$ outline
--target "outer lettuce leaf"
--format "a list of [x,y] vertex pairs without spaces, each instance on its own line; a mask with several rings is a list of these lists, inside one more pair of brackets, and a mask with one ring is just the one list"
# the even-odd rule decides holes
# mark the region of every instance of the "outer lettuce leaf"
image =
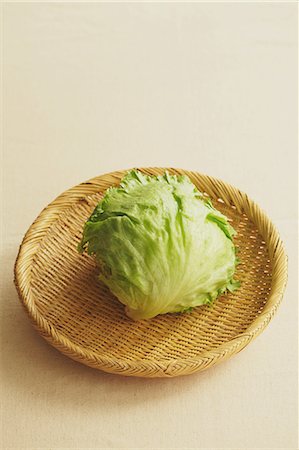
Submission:
[[208,200],[197,190],[188,177],[171,175],[166,172],[163,176],[148,176],[136,170],[131,170],[122,180],[119,186],[108,189],[104,197],[97,206],[84,227],[83,237],[78,249],[95,256],[100,272],[100,278],[126,307],[126,314],[135,320],[146,319],[169,312],[186,312],[199,305],[209,304],[224,292],[236,289],[240,285],[233,278],[237,261],[233,238],[235,231],[225,216],[214,208],[210,200]]

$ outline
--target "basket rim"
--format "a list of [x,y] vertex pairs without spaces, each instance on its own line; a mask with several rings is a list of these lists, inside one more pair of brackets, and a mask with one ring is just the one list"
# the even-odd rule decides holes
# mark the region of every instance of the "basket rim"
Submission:
[[[62,212],[73,204],[81,200],[89,194],[105,191],[108,186],[103,189],[102,185],[106,177],[115,178],[116,183],[131,168],[109,172],[92,178],[74,186],[61,193],[40,212],[23,237],[14,266],[14,280],[19,297],[34,326],[50,344],[72,358],[105,371],[116,373],[116,366],[120,367],[124,376],[130,372],[140,369],[147,371],[155,368],[165,376],[174,376],[176,371],[179,374],[192,372],[198,370],[198,366],[206,365],[213,360],[213,365],[240,351],[264,330],[280,305],[287,282],[287,257],[283,243],[275,226],[263,210],[244,193],[230,184],[219,179],[199,172],[171,167],[141,167],[137,170],[152,172],[169,170],[173,173],[183,173],[189,176],[195,175],[208,182],[212,183],[219,189],[228,194],[227,198],[239,201],[238,205],[256,225],[265,241],[268,249],[273,247],[273,255],[270,257],[273,269],[271,280],[271,290],[263,311],[254,319],[243,333],[211,350],[206,350],[196,357],[167,360],[162,358],[157,360],[149,359],[132,360],[121,358],[112,358],[87,349],[74,343],[51,325],[35,307],[34,297],[31,292],[31,264],[38,250],[40,241]],[[260,221],[264,226],[264,234],[260,228]],[[234,202],[224,202],[230,207]],[[276,276],[274,290],[274,273]],[[109,185],[113,185],[110,180]]]

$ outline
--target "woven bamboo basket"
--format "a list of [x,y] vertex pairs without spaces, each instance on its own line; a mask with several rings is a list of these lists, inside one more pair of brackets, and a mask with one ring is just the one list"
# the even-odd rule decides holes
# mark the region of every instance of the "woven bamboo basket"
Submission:
[[[36,329],[49,343],[68,356],[91,367],[122,375],[148,377],[172,377],[204,370],[228,358],[241,350],[266,327],[280,304],[287,280],[287,259],[281,240],[274,226],[261,209],[243,193],[237,189],[217,179],[195,172],[169,168],[171,174],[187,174],[193,183],[213,200],[215,207],[227,215],[238,234],[235,239],[241,262],[237,267],[236,278],[241,281],[241,288],[234,292],[220,297],[210,306],[197,307],[189,314],[169,314],[158,316],[152,319],[135,322],[126,317],[123,306],[96,277],[96,267],[93,259],[87,255],[78,255],[77,246],[81,238],[84,223],[108,187],[118,184],[125,171],[118,171],[93,178],[66,191],[43,210],[27,232],[20,247],[15,266],[15,282],[20,298]],[[147,174],[161,174],[166,170],[162,168],[145,168],[140,170]]]

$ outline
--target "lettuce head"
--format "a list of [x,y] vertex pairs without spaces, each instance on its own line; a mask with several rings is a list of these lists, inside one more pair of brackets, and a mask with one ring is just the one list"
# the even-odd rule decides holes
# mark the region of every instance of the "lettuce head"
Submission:
[[237,261],[233,237],[235,232],[225,216],[213,207],[211,201],[198,191],[187,176],[170,175],[167,171],[163,176],[148,176],[137,170],[131,170],[125,175],[119,186],[109,188],[85,224],[79,250],[94,256],[100,271],[99,279],[107,285],[111,291],[126,307],[126,314],[134,320],[148,319],[160,314],[191,311],[196,306],[209,304],[227,290],[232,291],[240,285],[233,278]]

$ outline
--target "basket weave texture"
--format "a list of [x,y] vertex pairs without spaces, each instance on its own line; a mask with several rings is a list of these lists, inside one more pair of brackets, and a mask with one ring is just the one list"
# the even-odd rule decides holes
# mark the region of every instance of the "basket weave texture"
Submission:
[[[244,194],[237,189],[217,179],[191,171],[168,168],[170,174],[187,174],[201,192],[205,193],[212,199],[214,206],[227,216],[238,233],[235,239],[241,262],[237,267],[235,278],[241,281],[241,288],[234,292],[221,296],[210,306],[197,307],[189,314],[165,314],[149,320],[134,322],[124,314],[124,307],[96,277],[97,268],[93,259],[87,255],[78,255],[77,246],[81,238],[83,226],[106,189],[112,185],[117,185],[126,171],[119,171],[99,176],[66,191],[44,209],[29,229],[22,242],[15,266],[15,283],[21,300],[35,327],[44,338],[64,354],[86,365],[112,373],[134,376],[151,377],[172,377],[204,370],[240,351],[265,328],[276,311],[283,294],[287,278],[287,260],[281,240],[274,226],[261,209]],[[147,174],[164,174],[165,168],[138,169]]]

